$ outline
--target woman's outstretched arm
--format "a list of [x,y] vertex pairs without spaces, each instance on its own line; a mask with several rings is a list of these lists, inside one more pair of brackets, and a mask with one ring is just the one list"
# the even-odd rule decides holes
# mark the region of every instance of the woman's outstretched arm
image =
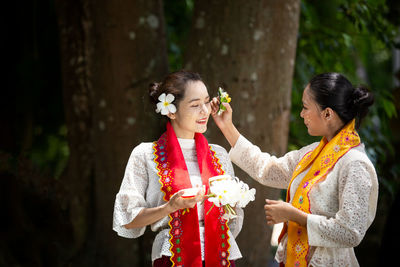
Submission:
[[287,153],[282,157],[278,158],[260,150],[260,148],[254,145],[240,134],[232,122],[232,110],[229,104],[223,103],[227,110],[218,116],[217,112],[219,107],[219,101],[215,97],[212,102],[212,112],[214,120],[232,147],[229,153],[231,161],[247,173],[254,179],[267,186],[277,188],[287,188],[293,173],[295,167],[301,158],[308,150],[294,151]]
[[157,207],[147,208],[142,209],[138,214],[133,220],[133,221],[128,224],[124,225],[126,229],[139,228],[149,225],[180,209],[193,208],[197,202],[203,201],[205,192],[202,188],[197,194],[197,195],[191,198],[184,198],[180,197],[185,193],[185,189],[183,189],[174,194],[168,202],[162,205]]

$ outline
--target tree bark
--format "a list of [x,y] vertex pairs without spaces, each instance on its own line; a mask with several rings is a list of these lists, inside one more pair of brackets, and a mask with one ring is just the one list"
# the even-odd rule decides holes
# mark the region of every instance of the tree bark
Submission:
[[[283,155],[287,149],[289,122],[290,116],[292,79],[295,59],[300,7],[300,1],[296,0],[276,1],[272,0],[266,1],[249,0],[245,1],[230,1],[228,6],[223,0],[210,2],[202,1],[195,2],[194,16],[192,28],[185,54],[185,68],[199,72],[207,83],[210,93],[216,95],[216,89],[220,86],[224,87],[232,97],[231,104],[234,110],[233,119],[235,124],[243,135],[263,150],[274,155]],[[265,203],[265,198],[278,199],[280,190],[268,188],[254,181],[241,171],[236,168],[236,175],[246,182],[257,190],[255,203],[251,203],[245,210],[244,226],[238,238],[239,246],[245,258],[238,261],[238,266],[265,266],[270,258],[270,246],[271,228],[266,225],[263,207]],[[214,125],[210,123],[207,133],[210,142],[221,144],[228,149],[228,144]]]
[[151,240],[147,237],[136,240],[130,240],[119,237],[112,230],[112,221],[114,200],[119,188],[130,153],[134,146],[145,140],[152,141],[160,131],[160,125],[155,116],[154,109],[147,105],[147,86],[150,82],[160,80],[168,71],[166,41],[161,0],[152,1],[100,1],[82,0],[73,2],[59,0],[57,4],[60,34],[65,111],[70,149],[70,161],[64,179],[68,185],[73,196],[69,202],[72,221],[74,225],[76,245],[74,263],[78,262],[98,266],[144,266],[150,263]]

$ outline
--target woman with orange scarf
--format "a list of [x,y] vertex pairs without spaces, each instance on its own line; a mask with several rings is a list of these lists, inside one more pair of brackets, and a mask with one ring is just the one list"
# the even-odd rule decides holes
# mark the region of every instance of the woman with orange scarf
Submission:
[[243,212],[240,208],[236,208],[237,217],[228,221],[224,220],[224,208],[213,207],[211,202],[205,201],[205,194],[209,188],[209,177],[226,174],[234,177],[233,168],[226,150],[220,146],[208,143],[203,134],[206,130],[211,108],[209,94],[199,74],[185,71],[170,73],[161,83],[152,83],[149,89],[150,95],[156,105],[156,112],[168,117],[166,131],[157,141],[150,143],[142,143],[133,149],[126,168],[125,175],[115,201],[113,228],[121,237],[136,238],[143,234],[147,225],[151,225],[151,229],[158,232],[153,243],[152,258],[154,267],[183,266],[188,267],[200,267],[235,266],[234,261],[242,257],[235,240],[242,227]]
[[355,88],[343,75],[336,73],[326,73],[315,76],[306,87],[303,93],[303,108],[300,114],[311,136],[323,136],[321,141],[291,152],[279,158],[263,152],[240,134],[232,122],[232,110],[229,104],[223,103],[228,111],[221,115],[215,114],[219,104],[217,99],[213,99],[213,118],[232,147],[229,153],[231,160],[253,178],[264,185],[287,190],[286,201],[266,200],[265,209],[267,224],[285,223],[279,239],[279,244],[275,258],[282,266],[336,266],[359,266],[353,248],[359,244],[375,217],[378,193],[378,182],[374,166],[368,158],[364,147],[356,130],[373,102],[373,95],[366,89],[362,87]]

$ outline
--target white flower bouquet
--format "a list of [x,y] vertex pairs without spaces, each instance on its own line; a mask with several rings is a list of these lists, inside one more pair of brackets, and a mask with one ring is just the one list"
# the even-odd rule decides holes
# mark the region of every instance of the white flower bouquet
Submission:
[[207,195],[208,199],[207,200],[213,203],[212,207],[210,209],[207,213],[215,206],[224,208],[225,213],[223,216],[224,219],[228,220],[236,217],[236,212],[234,208],[236,207],[245,208],[249,202],[255,200],[255,195],[256,191],[254,188],[250,189],[248,185],[240,180],[236,177],[232,178],[231,176],[227,175],[219,175],[209,179],[210,187],[209,194]]

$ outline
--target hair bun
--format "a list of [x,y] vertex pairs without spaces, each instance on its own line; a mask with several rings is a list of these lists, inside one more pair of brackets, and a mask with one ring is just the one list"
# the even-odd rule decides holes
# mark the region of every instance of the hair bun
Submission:
[[157,103],[158,94],[161,83],[154,82],[149,85],[149,95],[151,99],[154,103]]
[[363,107],[361,106],[367,107],[371,106],[373,104],[374,100],[373,94],[369,91],[367,87],[363,86],[359,86],[357,87],[356,87],[353,93],[353,104],[358,107]]
[[357,122],[357,127],[358,127],[362,120],[367,114],[369,110],[369,108],[374,102],[374,97],[372,93],[364,86],[359,86],[354,89],[353,94],[353,101],[354,109],[356,116],[354,116],[358,119]]

